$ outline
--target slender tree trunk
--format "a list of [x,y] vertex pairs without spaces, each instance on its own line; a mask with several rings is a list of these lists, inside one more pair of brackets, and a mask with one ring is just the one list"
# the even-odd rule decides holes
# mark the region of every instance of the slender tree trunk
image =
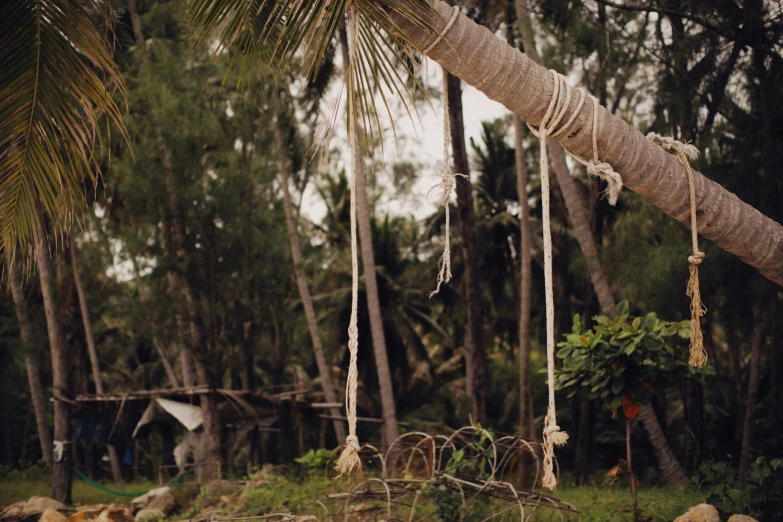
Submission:
[[[70,241],[70,249],[73,275],[78,297],[82,319],[84,327],[87,346],[95,388],[98,395],[104,395],[104,389],[100,372],[100,368],[97,350],[95,345],[88,305],[81,278],[78,260],[78,250],[75,238]],[[107,447],[113,479],[115,483],[122,483],[123,479],[121,470],[119,457],[114,447],[110,445]]]
[[179,388],[180,386],[176,371],[166,355],[164,350],[161,344],[157,338],[153,336],[153,344],[157,352],[163,366],[169,382],[173,388]]
[[519,376],[520,398],[520,437],[531,439],[535,437],[532,429],[534,413],[529,407],[531,400],[530,367],[531,343],[530,325],[532,310],[532,261],[531,246],[532,230],[530,225],[527,186],[528,174],[524,151],[524,136],[523,121],[514,114],[513,121],[515,132],[515,148],[518,197],[519,201],[520,233],[520,306],[519,329]]
[[[326,400],[330,403],[338,403],[338,398],[333,386],[330,367],[327,362],[318,328],[316,316],[307,278],[303,268],[303,258],[295,216],[290,193],[288,158],[285,152],[288,148],[282,135],[279,121],[274,129],[276,141],[285,215],[298,290],[303,306],[314,354]],[[334,418],[333,425],[338,442],[342,443],[346,437],[345,425],[343,421],[338,419],[340,412],[340,408],[334,408],[329,411]],[[280,107],[280,118],[284,115],[282,100],[278,100]]]
[[8,257],[8,265],[10,276],[10,285],[20,329],[20,333],[25,353],[24,357],[33,409],[35,416],[36,424],[43,457],[49,470],[52,470],[52,441],[48,425],[47,414],[47,404],[40,376],[40,369],[39,358],[34,354],[35,338],[29,318],[26,302],[21,285],[18,270],[14,262]]
[[[175,292],[179,289],[185,297],[185,303],[189,321],[190,339],[191,358],[195,363],[196,376],[199,384],[207,386],[212,389],[218,388],[222,371],[219,355],[211,352],[207,344],[205,331],[198,290],[189,277],[170,270],[168,274],[170,284]],[[217,408],[217,397],[211,393],[200,394],[200,404],[202,410],[206,460],[215,463],[221,462],[222,448],[221,425]],[[165,172],[165,181],[169,197],[171,220],[170,234],[178,252],[186,248],[186,230],[184,220],[180,212],[180,202],[169,151],[161,144],[161,162]],[[185,367],[187,362],[183,359],[183,376],[186,375]]]
[[751,357],[749,373],[749,380],[744,420],[738,476],[740,481],[744,478],[752,460],[753,444],[753,431],[754,417],[758,399],[760,375],[761,353],[763,342],[763,325],[764,319],[758,307],[754,307],[753,313],[754,323],[751,339]]
[[688,478],[671,449],[664,434],[654,410],[651,405],[641,405],[638,415],[649,436],[658,463],[658,467],[662,474],[664,481],[669,488],[681,488],[686,487],[689,483]]
[[626,429],[626,441],[627,463],[627,474],[629,479],[632,498],[633,520],[637,521],[638,503],[635,477],[633,473],[632,462],[631,434],[632,430],[632,423],[631,419],[626,417],[625,419]]
[[[484,422],[486,417],[486,355],[484,350],[481,320],[481,298],[478,261],[475,237],[475,211],[473,203],[472,186],[469,177],[459,177],[456,181],[458,220],[461,238],[461,245],[464,267],[466,324],[465,330],[466,368],[467,392],[472,401],[472,419],[477,422]],[[456,172],[469,176],[470,172],[465,142],[460,79],[449,74],[447,85],[449,109],[451,141]]]
[[137,0],[128,0],[127,3],[128,13],[130,18],[135,41],[141,52],[144,61],[147,62],[149,57],[146,46],[146,42],[143,35],[140,19],[137,6]]
[[[517,115],[513,115],[512,119],[515,137],[515,166],[519,207],[520,237],[519,260],[520,266],[519,319],[519,421],[520,438],[535,439],[533,424],[534,413],[531,408],[530,361],[531,350],[530,327],[532,308],[532,256],[531,252],[532,232],[529,215],[529,207],[527,187],[528,183],[528,170],[525,158],[524,138],[525,134],[523,120]],[[507,41],[512,47],[516,45],[513,28],[517,15],[511,4],[507,10]]]
[[[533,125],[538,125],[545,115],[552,89],[551,74],[532,60],[465,16],[461,14],[428,55],[453,74],[461,78]],[[622,177],[624,186],[642,196],[651,203],[687,226],[690,218],[688,181],[685,169],[678,159],[647,139],[638,131],[602,107],[598,107],[598,153],[601,160],[610,164]],[[700,234],[759,270],[762,275],[779,284],[783,284],[783,227],[741,200],[724,188],[694,171],[699,229]],[[420,49],[427,49],[436,38],[435,34],[443,32],[453,13],[452,7],[441,0],[427,0],[432,9],[421,12],[426,23],[417,23],[399,14],[391,14],[396,30],[406,41]],[[568,132],[555,138],[581,157],[592,157],[591,112],[592,103],[589,99]],[[562,120],[567,122],[579,102],[575,95]],[[417,9],[411,1],[410,8]]]
[[[385,437],[391,444],[399,435],[399,428],[397,422],[392,380],[390,372],[377,284],[369,206],[367,197],[364,159],[361,151],[358,147],[352,154],[356,154],[353,162],[357,171],[352,174],[356,177],[356,207],[360,241],[362,263],[364,272],[365,286],[373,347],[379,384]],[[348,35],[343,23],[341,25],[339,33],[344,68],[349,62]]]
[[66,504],[71,504],[72,460],[72,445],[70,413],[69,403],[65,400],[70,400],[69,365],[69,356],[67,352],[54,289],[55,279],[45,232],[42,226],[41,237],[36,250],[36,257],[46,317],[52,364],[54,407],[54,447],[62,447],[60,458],[54,460],[52,468],[52,498]]

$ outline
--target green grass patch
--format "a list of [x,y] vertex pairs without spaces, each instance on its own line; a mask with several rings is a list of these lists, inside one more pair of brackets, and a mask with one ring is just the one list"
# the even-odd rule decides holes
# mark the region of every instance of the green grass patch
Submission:
[[[26,500],[33,496],[51,497],[51,486],[47,477],[34,480],[0,480],[0,509],[15,502]],[[72,495],[74,505],[108,504],[129,505],[132,497],[113,495],[97,489],[75,477],[74,477]],[[159,487],[156,483],[145,481],[137,481],[132,483],[120,484],[108,482],[102,484],[111,489],[126,492],[143,492]],[[199,491],[197,486],[184,485],[173,490],[179,506],[190,504]]]

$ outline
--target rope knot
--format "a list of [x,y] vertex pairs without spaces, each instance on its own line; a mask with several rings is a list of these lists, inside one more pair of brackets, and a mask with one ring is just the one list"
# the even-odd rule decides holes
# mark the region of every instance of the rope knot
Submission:
[[361,461],[358,454],[361,449],[358,439],[355,435],[349,435],[346,439],[345,447],[337,460],[335,467],[339,477],[345,474],[351,474],[355,468],[361,469]]
[[691,265],[700,265],[706,256],[705,252],[699,251],[688,257],[688,260]]
[[666,151],[676,155],[683,154],[689,159],[697,159],[700,153],[698,149],[690,143],[684,143],[669,137],[664,137],[652,132],[646,136],[646,137],[663,148]]
[[607,182],[607,188],[604,193],[612,206],[616,205],[618,199],[623,186],[622,178],[608,163],[591,160],[587,166],[587,172],[589,176],[596,176]]

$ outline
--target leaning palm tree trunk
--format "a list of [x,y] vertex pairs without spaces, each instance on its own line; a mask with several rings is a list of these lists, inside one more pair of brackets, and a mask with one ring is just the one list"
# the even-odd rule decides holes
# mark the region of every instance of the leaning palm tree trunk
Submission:
[[21,285],[17,267],[9,255],[8,264],[11,290],[15,306],[20,329],[20,334],[24,348],[24,357],[31,397],[42,454],[48,469],[52,470],[52,441],[47,419],[47,405],[40,377],[40,369],[39,358],[33,353],[34,341],[34,335]]
[[[598,299],[602,313],[610,317],[614,317],[616,304],[607,280],[604,274],[598,257],[593,235],[590,229],[583,201],[566,162],[564,149],[559,144],[553,143],[550,149],[551,160],[573,229],[573,234],[585,259],[593,287]],[[659,468],[670,487],[682,487],[687,484],[687,478],[669,445],[654,411],[650,405],[644,405],[643,423],[654,446]],[[541,63],[529,22],[528,13],[522,12],[520,30],[526,44],[525,49],[528,56],[536,63]],[[586,415],[588,411],[582,411],[581,415]]]
[[[429,52],[429,56],[448,70],[533,125],[539,124],[545,115],[552,89],[551,74],[533,60],[461,14],[439,43]],[[624,185],[685,225],[689,226],[689,192],[686,172],[678,160],[647,139],[638,131],[603,107],[599,107],[598,153],[601,160],[610,164],[622,176]],[[716,183],[695,172],[696,197],[699,232],[725,250],[736,255],[774,282],[783,285],[783,226],[762,214]],[[583,157],[592,157],[590,101],[567,132],[555,138],[570,150]],[[420,49],[427,49],[437,37],[425,27],[397,14],[391,14],[399,36]],[[422,15],[431,27],[440,33],[446,27],[453,13],[452,7],[440,0],[427,0],[433,9]],[[568,121],[578,102],[575,95],[562,121]]]
[[[289,184],[288,159],[285,154],[285,146],[279,121],[274,129],[277,148],[278,160],[283,196],[284,209],[296,279],[299,293],[304,308],[306,320],[321,381],[326,401],[330,403],[337,403],[338,399],[333,386],[330,367],[326,360],[307,278],[303,268],[303,257],[290,192]],[[331,413],[334,418],[333,425],[338,442],[342,443],[346,436],[344,422],[339,419],[340,413],[340,408],[332,408]],[[282,101],[278,101],[282,113]]]
[[59,453],[54,460],[52,471],[52,498],[66,504],[71,504],[72,460],[74,453],[70,447],[72,442],[69,401],[70,388],[69,377],[70,373],[69,362],[62,325],[60,320],[54,288],[55,277],[50,257],[49,247],[45,230],[41,226],[40,239],[36,249],[36,258],[46,318],[52,365],[54,405],[54,444]]
[[[392,381],[390,372],[377,284],[369,206],[367,197],[364,159],[361,151],[358,147],[350,152],[355,155],[353,162],[356,170],[353,174],[356,178],[356,208],[366,295],[375,362],[380,391],[383,423],[383,440],[390,445],[399,435]],[[350,61],[347,32],[342,24],[339,33],[343,65],[346,69]]]
[[[70,246],[72,269],[73,275],[78,297],[85,333],[91,367],[95,387],[97,395],[104,395],[104,389],[101,376],[98,356],[95,344],[86,296],[80,274],[78,259],[78,249],[75,239],[71,239]],[[123,481],[119,457],[114,447],[110,445],[107,447],[113,479],[117,484]]]

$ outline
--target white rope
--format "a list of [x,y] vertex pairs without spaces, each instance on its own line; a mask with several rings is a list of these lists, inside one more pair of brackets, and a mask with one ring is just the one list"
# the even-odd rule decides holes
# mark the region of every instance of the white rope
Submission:
[[[540,168],[542,199],[544,254],[547,354],[548,396],[548,406],[543,433],[544,472],[541,486],[552,491],[556,487],[557,481],[553,471],[554,445],[563,445],[568,441],[568,435],[560,430],[556,422],[556,414],[554,380],[554,350],[555,346],[552,259],[552,247],[550,213],[550,199],[549,166],[546,141],[548,137],[559,134],[564,129],[554,133],[570,104],[571,94],[563,77],[554,71],[550,70],[553,80],[553,89],[549,105],[538,129],[529,126],[540,141]],[[578,107],[580,108],[585,96],[581,95]],[[571,124],[576,117],[572,117],[563,128]]]
[[686,295],[691,298],[690,352],[689,365],[702,368],[707,364],[708,358],[703,345],[703,334],[701,330],[700,319],[707,311],[701,299],[698,272],[698,267],[707,255],[699,249],[698,238],[697,204],[696,200],[694,176],[689,160],[698,158],[699,150],[692,144],[679,142],[670,137],[663,137],[654,133],[648,133],[647,138],[660,146],[666,151],[676,155],[685,168],[689,186],[690,216],[693,254],[688,257],[689,265],[689,279],[686,289]]
[[[358,131],[356,127],[359,118],[354,118],[353,122],[349,121],[349,138],[351,154],[351,168],[352,172],[350,192],[350,220],[351,242],[352,285],[351,298],[351,312],[348,330],[348,347],[350,355],[349,369],[346,384],[346,413],[349,430],[344,449],[336,463],[336,469],[340,475],[349,474],[356,468],[361,468],[361,461],[358,454],[361,448],[356,433],[357,414],[356,409],[357,404],[358,370],[357,360],[358,356],[358,284],[359,278],[356,203],[356,180],[359,173],[359,163],[361,159],[358,140]],[[353,12],[349,10],[348,17],[350,37],[354,38],[357,34],[357,18]],[[352,60],[353,45],[349,45],[349,61]]]
[[443,163],[440,174],[440,181],[429,190],[428,195],[436,200],[438,206],[445,207],[445,241],[444,250],[438,264],[439,270],[436,289],[429,293],[429,298],[439,293],[442,284],[449,282],[452,277],[450,247],[450,202],[451,194],[456,182],[456,176],[469,177],[460,173],[452,173],[450,155],[451,138],[450,133],[450,119],[448,97],[448,72],[443,68],[443,103],[444,107],[443,124]]
[[70,443],[70,441],[65,441],[53,440],[53,457],[55,463],[59,463],[63,461],[65,450],[65,445]]
[[[598,110],[599,104],[596,98],[590,94],[592,105],[592,126],[591,131],[593,158],[588,161],[565,147],[562,148],[579,162],[587,167],[588,176],[597,176],[607,183],[605,194],[612,207],[616,204],[623,186],[621,176],[614,170],[610,164],[599,160],[597,140],[599,125]],[[566,131],[577,118],[584,104],[585,94],[584,89],[578,88],[579,100],[576,108],[567,122],[558,130],[549,136],[554,138]],[[563,79],[561,83],[563,88],[570,92],[571,89]],[[538,131],[528,124],[528,126],[535,136],[539,136]],[[557,72],[551,71],[559,76]]]
[[423,52],[424,55],[428,55],[444,38],[455,22],[460,12],[459,6],[455,5],[453,8],[453,13],[451,18],[448,23],[444,29],[437,37]]

